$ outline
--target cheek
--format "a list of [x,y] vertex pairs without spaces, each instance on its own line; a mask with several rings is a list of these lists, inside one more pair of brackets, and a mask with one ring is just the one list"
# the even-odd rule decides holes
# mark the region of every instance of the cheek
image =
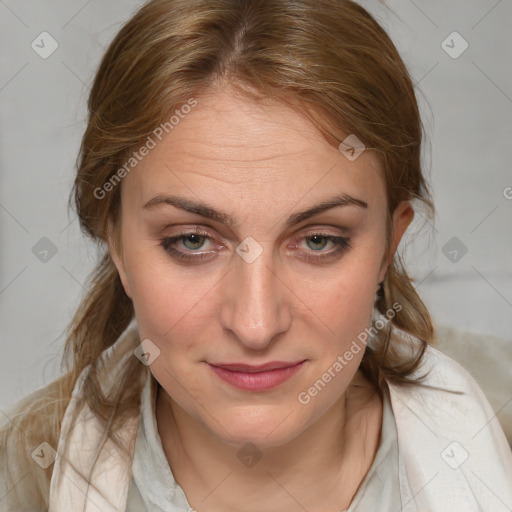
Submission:
[[193,307],[193,302],[189,300],[186,293],[180,289],[179,283],[174,282],[171,286],[153,270],[143,270],[132,275],[132,297],[135,313],[141,334],[147,337],[153,336],[158,339],[164,339],[177,331],[182,323],[186,323],[187,314]]
[[166,327],[166,331],[171,328],[184,305],[180,293],[176,293],[176,281],[170,278],[169,267],[165,261],[165,252],[159,246],[140,249],[127,245],[125,253],[126,273],[132,294],[132,299],[138,324],[141,331],[146,330],[149,326],[156,327],[160,330]]
[[190,274],[182,271],[170,263],[163,249],[153,247],[145,251],[135,251],[127,257],[127,274],[132,292],[132,299],[140,335],[142,339],[147,338],[151,339],[163,350],[169,351],[178,345],[167,342],[171,340],[179,340],[179,347],[181,355],[192,348],[199,338],[201,319],[198,317],[208,303],[208,297],[204,297],[205,291],[213,287],[214,281],[210,286],[200,279],[191,279]]
[[[323,356],[329,364],[335,361],[338,355],[342,355],[351,349],[354,355],[347,356],[353,361],[349,364],[358,366],[366,344],[365,330],[371,325],[372,309],[374,301],[373,294],[364,293],[358,288],[350,296],[342,293],[329,297],[330,300],[317,302],[310,308],[317,310],[325,335],[320,337],[319,343],[323,345]],[[316,355],[322,357],[320,353]]]
[[376,283],[378,271],[378,266],[376,262],[357,257],[344,266],[328,280],[326,285],[321,290],[308,287],[308,304],[315,313],[319,316],[335,335],[340,336],[344,339],[349,335],[354,335],[355,331],[360,331],[369,325],[377,289]]
[[325,372],[329,370],[336,376],[325,375],[326,379],[332,380],[333,384],[325,395],[326,401],[335,397],[346,388],[359,367],[364,354],[369,334],[376,291],[374,269],[377,274],[377,266],[371,267],[369,262],[358,258],[347,263],[345,268],[332,278],[330,286],[325,288],[324,293],[317,293],[310,296],[311,307],[322,321],[324,335],[317,340],[319,349],[315,352],[315,356],[322,360],[322,364],[316,368],[313,377],[320,378],[318,372]]

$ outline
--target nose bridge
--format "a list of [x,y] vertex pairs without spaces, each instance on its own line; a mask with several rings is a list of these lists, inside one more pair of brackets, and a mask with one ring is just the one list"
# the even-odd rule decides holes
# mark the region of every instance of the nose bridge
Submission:
[[[291,317],[284,302],[283,285],[276,274],[270,249],[259,249],[250,242],[246,246],[242,243],[236,251],[240,256],[231,275],[233,280],[234,292],[232,296],[232,302],[224,305],[224,327],[234,332],[240,342],[253,349],[262,349],[272,342],[273,338],[279,333],[288,328]],[[255,258],[255,251],[258,253]]]

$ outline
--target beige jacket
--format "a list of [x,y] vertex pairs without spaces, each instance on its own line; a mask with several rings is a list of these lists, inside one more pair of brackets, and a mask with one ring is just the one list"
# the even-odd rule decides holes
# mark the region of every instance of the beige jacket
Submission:
[[[496,416],[476,381],[454,360],[432,347],[428,347],[423,364],[414,375],[431,371],[422,386],[403,387],[388,382],[391,394],[391,403],[397,426],[399,453],[399,481],[404,512],[510,512],[512,508],[512,453]],[[138,418],[124,424],[121,433],[128,455],[124,455],[109,439],[99,450],[104,434],[102,426],[84,403],[81,388],[87,367],[77,383],[63,419],[49,491],[49,512],[125,512],[138,422]],[[0,512],[42,510],[30,507],[30,475],[24,477],[14,488],[6,489],[0,483]],[[111,356],[115,367],[121,367],[128,357],[134,357],[123,337],[104,353]],[[15,461],[7,460],[8,447],[2,446],[0,452],[0,481]],[[76,407],[82,407],[77,420],[71,424],[71,414]],[[44,448],[32,458],[47,456]],[[102,386],[107,389],[111,383],[105,381]],[[89,482],[81,475],[90,475]]]

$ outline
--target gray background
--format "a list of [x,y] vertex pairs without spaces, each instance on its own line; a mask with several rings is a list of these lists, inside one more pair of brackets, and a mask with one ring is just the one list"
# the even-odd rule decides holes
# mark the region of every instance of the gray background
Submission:
[[[75,160],[85,124],[86,100],[92,77],[107,43],[142,2],[134,0],[36,0],[0,0],[1,65],[0,70],[0,331],[0,407],[5,407],[59,375],[64,330],[79,302],[83,288],[96,256],[94,247],[81,236],[74,213],[67,210],[67,201],[73,178]],[[376,1],[361,1],[388,31],[408,66],[415,83],[426,130],[424,165],[434,190],[437,213],[434,223],[425,223],[419,214],[400,245],[416,285],[437,323],[503,338],[512,345],[512,187],[512,93],[512,37],[512,3],[508,0],[387,0],[387,7]],[[58,42],[58,50],[43,60],[30,45],[46,31]],[[452,52],[462,48],[459,40],[447,37],[456,30],[470,46],[457,58],[452,58],[442,46],[452,45]],[[57,249],[42,261],[34,253],[46,236]]]

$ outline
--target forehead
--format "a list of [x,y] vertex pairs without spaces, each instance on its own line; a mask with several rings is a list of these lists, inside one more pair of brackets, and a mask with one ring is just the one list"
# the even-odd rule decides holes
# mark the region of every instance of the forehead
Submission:
[[130,195],[130,204],[134,201],[143,204],[158,193],[175,193],[177,189],[192,197],[196,191],[202,195],[206,187],[213,193],[245,194],[248,200],[266,201],[307,195],[310,200],[325,198],[326,193],[345,193],[357,196],[369,203],[372,209],[381,209],[385,203],[384,188],[379,161],[372,151],[364,151],[355,161],[350,161],[339,150],[328,143],[312,122],[299,112],[272,99],[259,102],[240,96],[229,89],[215,90],[196,98],[198,104],[186,114],[181,115],[178,122],[156,145],[123,181],[123,196]]

